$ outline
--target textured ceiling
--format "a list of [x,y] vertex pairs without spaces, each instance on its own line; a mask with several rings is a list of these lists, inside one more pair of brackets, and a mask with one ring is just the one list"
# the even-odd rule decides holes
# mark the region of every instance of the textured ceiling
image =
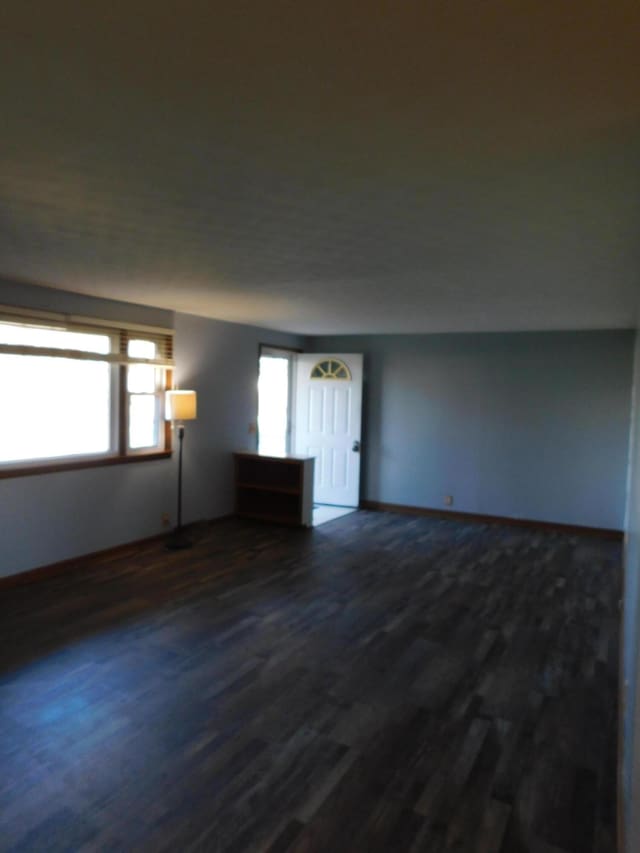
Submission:
[[635,318],[640,272],[640,3],[526,0],[399,3],[351,2],[117,2],[64,4],[9,0],[0,7],[0,109],[0,276],[91,294],[304,333],[500,330],[630,326]]

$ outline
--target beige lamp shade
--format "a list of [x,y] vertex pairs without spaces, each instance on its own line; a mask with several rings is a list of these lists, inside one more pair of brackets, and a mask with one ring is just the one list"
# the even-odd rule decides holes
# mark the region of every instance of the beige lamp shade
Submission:
[[195,391],[189,390],[172,390],[166,392],[165,399],[165,420],[182,421],[195,419],[197,416],[197,395]]

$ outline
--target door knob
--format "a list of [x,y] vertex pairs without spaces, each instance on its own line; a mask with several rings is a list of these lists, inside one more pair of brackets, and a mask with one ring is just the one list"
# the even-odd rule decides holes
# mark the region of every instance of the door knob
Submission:
[[357,440],[353,442],[352,451],[358,453],[360,452],[361,445],[359,440],[358,442]]

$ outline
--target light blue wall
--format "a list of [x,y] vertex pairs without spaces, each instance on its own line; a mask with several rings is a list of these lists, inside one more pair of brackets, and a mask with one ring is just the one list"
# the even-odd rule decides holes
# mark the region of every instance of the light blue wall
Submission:
[[581,525],[623,529],[633,347],[632,331],[396,336],[343,336],[314,339],[314,350],[365,353],[364,444],[362,494],[365,499],[420,507],[443,508],[444,495],[454,495],[454,510]]
[[[195,387],[199,392],[199,420],[188,424],[184,445],[185,465],[183,517],[184,522],[217,517],[233,510],[231,451],[250,446],[249,421],[256,421],[258,343],[269,342],[285,346],[298,346],[302,339],[253,328],[148,308],[0,281],[0,303],[154,325],[176,326],[177,379],[182,387]],[[168,510],[175,522],[177,459],[169,459],[0,480],[0,577],[161,533],[161,514]]]
[[198,393],[198,420],[186,425],[184,442],[185,466],[184,510],[186,519],[213,518],[231,512],[233,508],[233,477],[232,450],[256,450],[256,433],[249,431],[250,424],[256,424],[258,402],[257,391],[259,343],[300,348],[303,342],[301,338],[281,333],[176,313],[176,351],[177,379],[180,387],[195,389]]
[[622,796],[626,834],[626,853],[636,853],[640,848],[640,636],[638,620],[640,612],[640,334],[637,333],[635,350],[630,453],[629,464],[627,516],[625,526],[625,570],[623,624],[623,706],[622,735],[623,753],[622,776]]
[[[215,517],[231,511],[233,505],[231,451],[255,446],[248,425],[256,420],[258,343],[365,353],[366,379],[363,496],[373,500],[441,508],[444,494],[454,494],[454,509],[616,528],[622,527],[629,419],[633,333],[607,332],[496,335],[380,336],[309,340],[250,327],[0,281],[0,303],[159,325],[174,324],[176,331],[177,382],[199,391],[199,419],[186,427],[184,521]],[[159,533],[162,511],[175,515],[176,459],[0,480],[0,575],[10,574]]]

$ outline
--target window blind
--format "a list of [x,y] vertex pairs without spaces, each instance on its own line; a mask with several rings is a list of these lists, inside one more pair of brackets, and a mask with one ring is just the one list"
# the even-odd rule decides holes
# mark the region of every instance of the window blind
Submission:
[[[174,366],[174,353],[173,349],[174,329],[109,321],[78,316],[0,306],[0,325],[5,324],[27,327],[108,336],[111,342],[108,352],[92,352],[82,348],[65,348],[0,341],[0,354],[21,355],[65,358],[105,362],[124,365],[146,364],[169,368]],[[152,358],[129,355],[129,343],[136,340],[150,342],[155,345],[155,354]]]

